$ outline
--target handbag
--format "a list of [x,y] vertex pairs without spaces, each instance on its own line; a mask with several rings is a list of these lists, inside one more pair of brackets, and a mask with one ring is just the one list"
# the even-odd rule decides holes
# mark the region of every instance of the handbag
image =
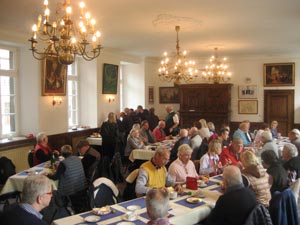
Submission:
[[198,189],[197,182],[197,178],[195,177],[188,177],[190,176],[186,177],[186,188],[193,190],[197,190]]

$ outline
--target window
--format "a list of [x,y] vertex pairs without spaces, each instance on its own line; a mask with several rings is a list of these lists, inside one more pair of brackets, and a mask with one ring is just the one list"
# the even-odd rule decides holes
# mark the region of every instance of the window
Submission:
[[69,127],[71,127],[78,126],[79,122],[78,119],[79,115],[78,108],[78,84],[77,65],[77,60],[74,60],[76,61],[72,64],[68,66],[68,85],[67,89],[68,95],[68,123]]
[[0,113],[1,117],[0,122],[0,128],[1,136],[5,136],[16,133],[16,79],[17,75],[16,60],[16,49],[8,49],[0,47]]

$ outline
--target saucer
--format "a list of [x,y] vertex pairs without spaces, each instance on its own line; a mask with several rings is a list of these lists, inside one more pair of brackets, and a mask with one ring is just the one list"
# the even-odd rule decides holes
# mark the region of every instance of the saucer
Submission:
[[202,199],[200,198],[195,197],[191,197],[186,199],[187,202],[195,204],[198,203],[202,202]]
[[92,216],[88,216],[84,218],[85,222],[95,223],[96,222],[100,221],[101,218],[99,216],[91,215]]
[[126,208],[126,209],[130,211],[133,211],[141,209],[142,208],[138,205],[131,205]]

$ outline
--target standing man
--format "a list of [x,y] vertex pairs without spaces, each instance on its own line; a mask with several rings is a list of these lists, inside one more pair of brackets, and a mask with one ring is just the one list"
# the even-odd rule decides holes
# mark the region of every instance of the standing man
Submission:
[[32,175],[25,178],[22,194],[22,200],[20,204],[9,210],[3,213],[0,218],[1,224],[10,225],[47,225],[47,223],[42,220],[42,216],[40,213],[41,210],[48,206],[52,197],[52,189],[51,184],[48,178],[43,175]]
[[166,136],[171,135],[175,136],[178,135],[179,131],[179,118],[175,111],[174,111],[172,106],[166,106],[166,112],[168,113],[166,117],[165,118],[166,125],[165,130]]

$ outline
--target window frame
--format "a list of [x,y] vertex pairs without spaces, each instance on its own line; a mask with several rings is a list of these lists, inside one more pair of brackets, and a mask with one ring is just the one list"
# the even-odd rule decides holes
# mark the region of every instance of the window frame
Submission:
[[69,104],[70,96],[74,96],[75,95],[70,95],[69,91],[69,87],[68,89],[67,87],[68,104],[68,128],[70,129],[74,127],[78,127],[80,123],[80,109],[79,105],[80,103],[79,92],[80,84],[79,79],[79,75],[78,70],[79,72],[78,66],[78,62],[77,57],[74,62],[75,65],[74,66],[75,74],[69,74],[69,69],[67,72],[67,85],[68,88],[69,83],[69,81],[73,81],[77,82],[77,95],[76,99],[77,103],[77,110],[74,111],[77,111],[77,124],[72,124],[72,126],[69,122],[69,112],[70,114]]
[[[19,132],[19,105],[19,93],[18,89],[19,81],[19,67],[18,69],[19,63],[18,65],[19,57],[19,52],[18,48],[2,45],[0,45],[0,49],[7,50],[11,52],[13,52],[13,62],[12,69],[6,70],[0,68],[0,76],[12,77],[14,80],[14,91],[15,89],[14,95],[8,95],[10,96],[14,96],[15,106],[15,114],[14,112],[15,118],[15,132],[11,132],[9,133],[3,134],[2,121],[2,113],[0,112],[0,137],[3,138],[15,136],[17,136]],[[1,100],[0,98],[0,104],[1,104]],[[1,105],[0,106],[1,111]]]

